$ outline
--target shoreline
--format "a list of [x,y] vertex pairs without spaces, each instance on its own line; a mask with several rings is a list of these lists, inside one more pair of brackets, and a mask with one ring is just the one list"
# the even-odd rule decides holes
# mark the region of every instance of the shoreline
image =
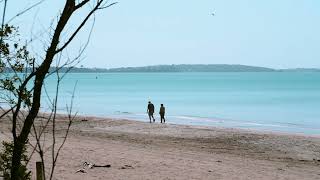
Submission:
[[[222,125],[217,126],[213,125],[201,125],[189,123],[180,123],[170,122],[170,118],[166,123],[167,124],[182,126],[190,126],[196,128],[210,128],[219,129],[232,130],[262,134],[286,135],[301,136],[307,137],[320,138],[320,129],[318,134],[310,133],[299,132],[285,131],[280,130],[264,129],[260,129],[252,127],[230,127]],[[84,118],[82,119],[89,118],[94,118],[103,120],[104,119],[119,120],[123,120],[139,122],[149,123],[149,121],[146,113],[145,119],[142,119],[138,117],[134,118],[127,118],[126,116],[116,115],[102,116],[104,115],[80,114],[82,115],[77,115],[78,118]],[[218,119],[201,117],[197,117],[189,116],[190,119],[194,118],[213,119],[217,121],[222,120],[227,120],[225,119]],[[63,113],[58,113],[62,116],[64,116],[67,114]],[[161,120],[157,119],[156,118],[156,123],[160,123],[159,121]],[[236,123],[240,124],[242,123],[238,122]],[[229,121],[233,121],[235,120],[231,120]]]
[[[269,133],[229,128],[183,125],[153,123],[122,119],[114,119],[89,116],[77,116],[72,126],[66,143],[59,157],[55,178],[60,179],[165,179],[261,179],[319,179],[320,157],[320,138],[289,134]],[[110,164],[111,168],[98,168],[90,169],[85,173],[75,173],[85,161],[101,165]],[[2,120],[0,124],[0,134],[1,140],[10,138],[10,123]],[[67,122],[66,116],[58,114],[57,125],[57,136],[63,136],[63,130]],[[29,169],[35,170],[35,162],[39,157],[33,156]]]

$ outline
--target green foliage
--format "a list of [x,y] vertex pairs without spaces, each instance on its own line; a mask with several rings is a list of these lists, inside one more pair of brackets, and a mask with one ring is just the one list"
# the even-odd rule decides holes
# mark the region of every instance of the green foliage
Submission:
[[[32,90],[28,90],[28,84],[23,82],[27,79],[25,78],[31,73],[25,70],[31,67],[34,69],[34,63],[35,59],[31,57],[26,45],[21,45],[18,32],[18,28],[13,26],[5,25],[0,31],[0,100],[5,101],[7,105],[12,106],[17,105],[20,100],[22,107],[31,106]],[[0,153],[0,170],[3,174],[6,179],[10,179],[10,173],[12,165],[13,146],[13,142],[2,142],[3,149]],[[25,143],[23,149],[21,156],[21,160],[22,164],[17,172],[20,179],[30,179],[30,172],[27,171],[26,164],[27,160]]]
[[26,45],[19,45],[21,44],[19,39],[18,28],[13,26],[5,25],[3,29],[0,32],[0,91],[1,95],[0,98],[7,103],[12,106],[16,105],[18,99],[20,98],[24,107],[31,106],[31,102],[32,94],[31,90],[27,90],[27,85],[21,86],[30,72],[28,70],[34,69],[35,58],[31,57]]
[[[0,153],[0,172],[2,172],[5,180],[10,179],[10,171],[12,166],[11,159],[12,161],[13,147],[13,142],[8,142],[2,141],[3,149]],[[28,160],[28,158],[26,154],[26,146],[23,147],[22,158],[22,164],[18,172],[20,179],[24,179],[28,180],[31,179],[31,172],[27,170],[26,164]]]

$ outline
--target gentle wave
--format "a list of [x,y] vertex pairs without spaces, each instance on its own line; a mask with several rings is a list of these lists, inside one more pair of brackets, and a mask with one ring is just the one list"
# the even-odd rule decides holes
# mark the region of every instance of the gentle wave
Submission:
[[[310,133],[305,134],[318,134],[317,131],[320,132],[319,128],[303,126],[298,124],[288,123],[283,123],[277,122],[272,124],[270,123],[265,123],[250,121],[239,120],[219,118],[215,117],[214,118],[206,117],[195,116],[179,115],[174,116],[166,116],[167,123],[172,124],[176,124],[199,125],[209,126],[230,127],[235,127],[249,129],[272,130],[284,132],[303,133],[301,132],[309,131]],[[127,112],[115,111],[119,114],[113,114],[112,117],[121,119],[124,118],[135,120],[144,121],[148,122],[149,121],[147,113],[139,113]],[[157,116],[154,117],[158,120]]]

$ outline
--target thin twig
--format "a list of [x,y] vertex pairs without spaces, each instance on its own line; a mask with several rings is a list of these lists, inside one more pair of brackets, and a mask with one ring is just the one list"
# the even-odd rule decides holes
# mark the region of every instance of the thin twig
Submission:
[[10,20],[6,23],[8,24],[13,20],[18,17],[29,11],[35,7],[39,5],[45,1],[46,0],[42,0],[38,2],[25,9],[18,13],[16,15],[9,19]]
[[[100,0],[102,1],[98,1],[96,5],[88,14],[78,27],[70,37],[64,44],[63,46],[56,50],[56,53],[58,53],[64,50],[68,45],[74,38],[86,23],[88,20],[97,10],[107,8],[112,6],[113,5],[117,4],[117,2],[113,3],[112,3],[109,5],[104,7],[100,7],[104,0]],[[83,0],[86,1],[88,0]]]

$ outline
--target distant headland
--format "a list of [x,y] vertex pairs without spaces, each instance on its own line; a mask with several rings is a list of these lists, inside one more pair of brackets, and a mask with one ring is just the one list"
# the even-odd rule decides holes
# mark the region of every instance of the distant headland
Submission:
[[[60,72],[81,73],[130,73],[130,72],[134,73],[145,72],[143,73],[166,72],[320,72],[320,69],[316,68],[307,68],[285,69],[275,69],[263,67],[232,64],[178,64],[176,65],[159,65],[149,66],[133,67],[107,68],[97,68],[75,67],[63,67],[59,68]],[[11,68],[5,68],[4,73],[11,73],[13,72]],[[49,71],[50,72],[56,71],[56,67],[51,67]],[[32,70],[26,69],[26,72],[30,72]]]
[[[59,68],[60,72],[81,73],[145,73],[178,72],[176,73],[183,72],[320,72],[320,68],[305,68],[283,69],[276,69],[263,67],[253,66],[234,64],[176,64],[178,65],[172,64],[174,65],[155,65],[151,66],[131,67],[109,68],[98,68],[76,67],[63,67]],[[12,73],[12,68],[6,68],[3,72]],[[56,71],[56,67],[51,67],[49,71],[50,72]],[[26,71],[31,71],[31,69]]]
[[[74,67],[69,71],[72,73],[113,73],[118,72],[116,73],[139,72],[151,72],[149,73],[158,72],[320,72],[320,69],[314,68],[307,68],[285,69],[275,69],[263,67],[253,66],[242,65],[218,64],[179,64],[177,65],[156,65],[152,66],[132,67],[110,68],[111,69],[97,68]],[[68,68],[62,68],[61,71],[67,71]]]

